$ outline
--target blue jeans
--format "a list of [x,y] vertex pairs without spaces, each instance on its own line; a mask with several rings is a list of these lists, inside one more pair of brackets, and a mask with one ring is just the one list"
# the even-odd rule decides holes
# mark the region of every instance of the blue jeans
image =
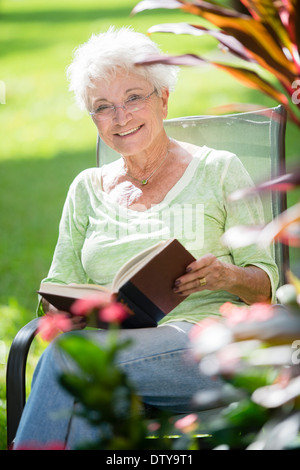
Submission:
[[[133,339],[133,344],[128,348],[121,351],[118,360],[119,365],[127,374],[144,403],[176,413],[188,413],[192,411],[191,398],[197,391],[212,389],[220,386],[220,383],[200,374],[198,364],[192,360],[188,352],[190,347],[188,336],[189,331],[193,325],[186,322],[176,322],[153,328],[119,331],[122,340],[129,337]],[[15,440],[15,448],[25,443],[34,442],[45,444],[55,441],[64,442],[69,449],[75,448],[80,442],[97,440],[97,429],[89,426],[87,422],[80,418],[72,416],[74,401],[73,397],[60,386],[57,379],[63,370],[72,366],[53,341],[43,353],[35,371],[32,383],[32,389],[24,410]],[[88,335],[100,345],[105,339],[108,331],[98,330],[84,330],[76,334]]]

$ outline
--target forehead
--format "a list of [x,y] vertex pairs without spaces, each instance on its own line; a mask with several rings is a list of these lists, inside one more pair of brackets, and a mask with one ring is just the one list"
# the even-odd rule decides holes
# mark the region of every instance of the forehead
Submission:
[[90,102],[92,103],[96,101],[102,100],[111,101],[122,100],[129,93],[133,91],[138,92],[145,92],[149,91],[150,87],[149,81],[140,75],[136,73],[132,72],[126,72],[119,70],[108,82],[103,80],[93,80],[93,88],[90,88],[88,93]]

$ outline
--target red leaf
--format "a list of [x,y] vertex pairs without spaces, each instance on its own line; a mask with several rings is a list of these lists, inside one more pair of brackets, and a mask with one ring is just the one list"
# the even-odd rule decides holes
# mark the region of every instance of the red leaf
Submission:
[[245,197],[254,193],[262,192],[267,191],[275,191],[284,192],[297,187],[300,186],[300,170],[291,173],[282,175],[268,181],[264,182],[260,184],[255,187],[245,188],[237,191],[231,194],[229,198],[231,200],[237,200]]
[[143,59],[141,59],[134,64],[139,65],[152,65],[162,63],[162,64],[171,65],[199,66],[201,64],[207,63],[207,61],[199,56],[192,54],[186,54],[182,55],[175,56],[159,55],[148,55]]
[[206,34],[216,38],[219,42],[227,48],[233,53],[239,57],[249,62],[256,62],[251,56],[246,49],[237,39],[230,35],[221,31],[217,30],[210,30],[204,27],[203,26],[185,23],[166,23],[153,26],[149,28],[148,33],[150,34],[158,32],[162,33],[185,34],[199,36]]

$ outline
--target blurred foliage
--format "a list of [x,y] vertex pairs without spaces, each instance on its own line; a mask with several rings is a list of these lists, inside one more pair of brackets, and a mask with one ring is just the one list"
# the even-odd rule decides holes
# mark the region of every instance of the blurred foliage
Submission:
[[65,372],[61,377],[61,383],[75,398],[79,405],[75,413],[87,421],[92,426],[97,429],[98,439],[94,442],[83,442],[78,448],[88,450],[95,449],[107,450],[170,449],[173,441],[165,438],[167,430],[171,428],[166,414],[162,414],[155,439],[146,439],[151,436],[148,428],[143,406],[127,376],[116,363],[117,354],[123,349],[130,346],[131,341],[120,342],[118,338],[118,330],[114,328],[109,331],[109,336],[105,346],[97,345],[87,338],[74,334],[70,336],[60,336],[59,345],[63,350],[76,363],[76,372]]
[[140,408],[140,402],[127,378],[126,374],[114,365],[117,352],[130,345],[127,342],[121,345],[113,333],[110,337],[106,348],[101,348],[81,336],[61,337],[59,343],[63,350],[76,362],[76,373],[65,373],[61,378],[61,383],[75,398],[81,405],[78,414],[88,420],[90,424],[99,430],[99,438],[98,442],[86,444],[85,448],[92,449],[117,449],[121,450],[138,449],[145,438],[146,431],[145,424],[139,416]]
[[[197,325],[192,341],[195,356],[199,359],[200,370],[210,376],[218,376],[224,380],[224,386],[218,393],[209,397],[200,392],[194,397],[195,405],[198,410],[223,406],[224,408],[217,418],[206,423],[206,427],[212,435],[211,441],[214,446],[225,445],[230,449],[270,450],[300,449],[300,280],[290,270],[287,274],[289,283],[280,287],[277,291],[278,305],[253,304],[249,307],[235,307],[230,304],[225,304],[220,308],[223,318],[205,320]],[[293,243],[298,250],[300,246],[300,205],[298,203],[289,208],[266,226],[261,228],[255,235],[256,240],[248,239],[246,226],[243,239],[244,244],[256,243],[264,245],[272,242],[289,244]],[[293,173],[287,174],[258,186],[233,195],[234,198],[246,198],[258,192],[292,190],[300,186],[299,169]],[[225,231],[224,241],[233,246],[240,246],[243,227],[235,227],[228,238]],[[248,230],[252,238],[251,226]]]
[[[150,27],[149,32],[164,32],[201,37],[205,34],[217,39],[224,56],[216,60],[211,60],[193,53],[166,57],[164,61],[171,64],[194,65],[200,66],[208,62],[216,67],[228,72],[238,80],[248,86],[259,90],[285,106],[291,119],[300,127],[300,100],[299,96],[300,82],[300,38],[299,34],[300,22],[299,10],[300,6],[299,0],[273,1],[275,0],[241,0],[242,9],[208,0],[192,2],[181,0],[142,0],[134,9],[135,14],[141,11],[164,8],[170,10],[178,9],[207,20],[214,27],[211,29],[200,24],[178,23],[168,23]],[[156,59],[150,58],[151,63]]]
[[[300,307],[296,311],[287,304],[274,309],[272,318],[266,321],[255,320],[233,326],[228,324],[224,318],[205,328],[194,339],[192,343],[199,361],[200,369],[205,374],[222,378],[224,384],[217,394],[212,394],[208,400],[207,395],[201,391],[193,398],[197,411],[223,407],[222,411],[217,413],[215,417],[203,423],[207,432],[211,434],[211,448],[224,445],[229,449],[273,450],[300,449],[299,435],[300,425],[300,367],[298,338],[300,334]],[[206,352],[207,334],[212,342],[216,331],[218,327],[218,341],[213,352]],[[223,324],[223,340],[220,335],[219,322]]]

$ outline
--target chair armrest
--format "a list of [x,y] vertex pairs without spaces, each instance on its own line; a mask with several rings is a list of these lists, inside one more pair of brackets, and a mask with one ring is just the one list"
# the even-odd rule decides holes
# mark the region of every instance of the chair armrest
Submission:
[[16,433],[26,400],[26,365],[29,349],[36,333],[39,318],[34,318],[19,331],[15,337],[11,346],[8,358],[6,376],[6,388],[7,410],[7,440],[8,448],[12,443]]

